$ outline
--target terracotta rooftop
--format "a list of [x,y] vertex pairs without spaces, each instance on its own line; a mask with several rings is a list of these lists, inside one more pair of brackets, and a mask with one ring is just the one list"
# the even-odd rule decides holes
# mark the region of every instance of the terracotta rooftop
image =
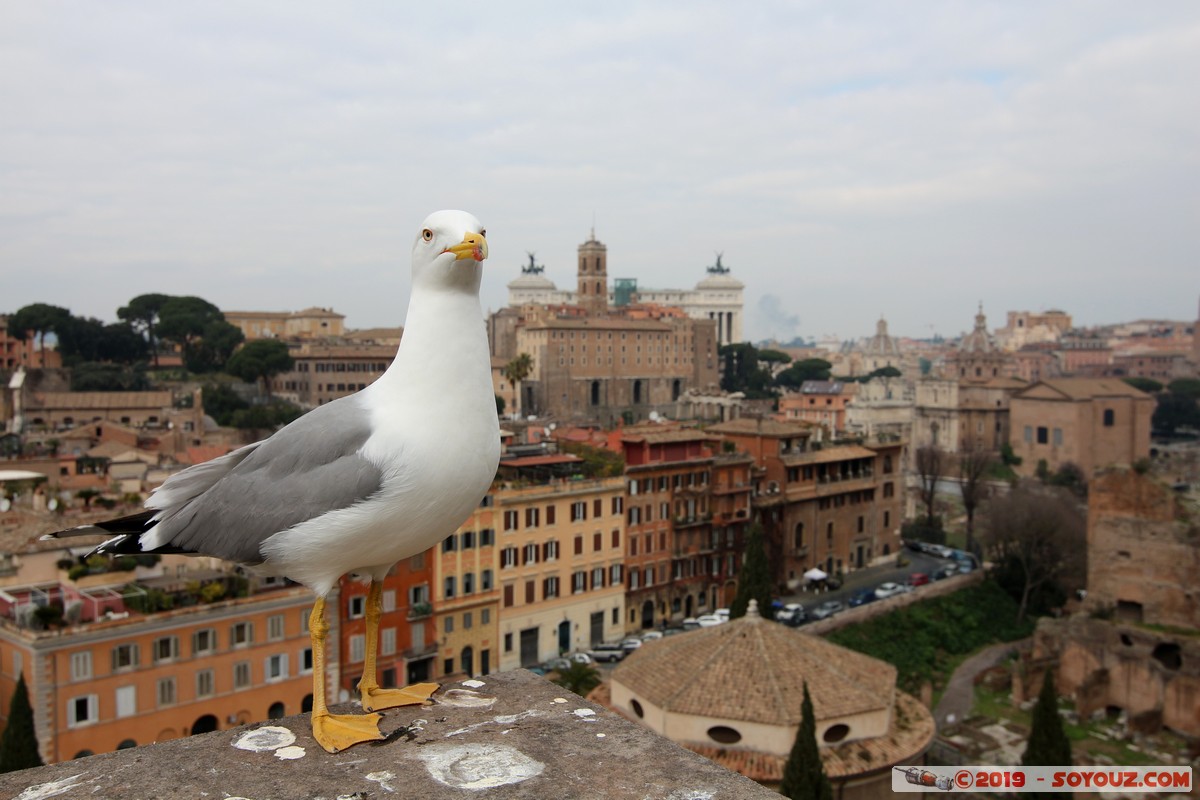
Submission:
[[708,426],[705,431],[715,434],[742,435],[790,436],[807,435],[811,433],[812,425],[807,423],[774,420],[770,419],[740,418]]
[[28,408],[49,410],[56,409],[67,409],[168,408],[173,405],[172,393],[167,391],[147,391],[137,392],[46,392],[34,393]]
[[796,725],[800,722],[804,686],[807,681],[817,720],[875,711],[888,707],[895,693],[896,668],[892,665],[752,614],[726,623],[651,642],[635,651],[614,670],[612,678],[652,703],[670,712],[780,725]]
[[877,455],[875,451],[858,445],[845,445],[828,447],[799,454],[783,456],[782,460],[787,463],[801,463],[805,464],[824,463],[861,458],[873,458]]
[[621,435],[621,441],[642,441],[652,444],[679,442],[691,442],[696,441],[703,442],[716,441],[716,437],[710,435],[698,429],[679,429],[666,428],[662,429],[650,429],[628,430]]
[[[1058,378],[1042,380],[1030,386],[1030,391],[1040,386],[1046,386],[1072,400],[1077,400],[1107,396],[1122,396],[1138,398],[1150,398],[1147,394],[1130,385],[1123,380],[1115,378]],[[1024,397],[1026,392],[1020,392],[1017,396]]]

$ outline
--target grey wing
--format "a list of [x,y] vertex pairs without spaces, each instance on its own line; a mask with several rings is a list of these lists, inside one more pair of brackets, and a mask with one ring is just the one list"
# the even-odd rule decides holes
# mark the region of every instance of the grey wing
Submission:
[[249,564],[262,562],[260,546],[268,537],[297,524],[366,499],[382,486],[382,470],[357,453],[370,435],[368,411],[357,394],[314,409],[269,438],[173,476],[147,504],[159,510],[152,536],[159,546],[171,545],[204,554]]

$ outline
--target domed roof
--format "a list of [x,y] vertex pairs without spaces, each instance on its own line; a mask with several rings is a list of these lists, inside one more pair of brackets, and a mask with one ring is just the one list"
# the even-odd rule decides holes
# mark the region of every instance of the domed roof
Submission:
[[866,342],[863,348],[864,354],[874,356],[882,356],[900,358],[900,349],[897,340],[889,335],[887,323],[885,319],[881,317],[877,323],[876,334]]
[[817,721],[892,708],[894,702],[897,670],[894,666],[781,624],[761,619],[756,610],[737,620],[652,642],[635,651],[614,670],[612,680],[668,712],[792,726],[800,723],[804,686],[807,681]]
[[557,290],[555,283],[540,273],[525,273],[506,284],[508,289],[537,290],[542,289],[553,290]]
[[696,289],[743,289],[745,284],[728,273],[721,274],[711,274],[697,283]]
[[959,351],[965,353],[988,353],[997,351],[998,347],[993,338],[987,331],[986,317],[983,313],[981,303],[975,319],[975,326],[972,332],[964,336],[958,347]]

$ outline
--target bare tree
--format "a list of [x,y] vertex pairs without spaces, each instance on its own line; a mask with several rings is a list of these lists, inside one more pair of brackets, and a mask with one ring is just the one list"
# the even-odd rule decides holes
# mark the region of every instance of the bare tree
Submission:
[[915,468],[918,480],[918,495],[925,510],[926,525],[930,528],[936,527],[936,521],[934,511],[934,504],[938,482],[942,477],[944,469],[944,455],[942,450],[932,444],[918,448],[915,454]]
[[966,550],[975,554],[974,527],[976,510],[986,491],[983,480],[995,462],[995,458],[992,452],[979,447],[975,447],[960,454],[958,460],[958,467],[961,494],[966,515]]
[[1076,498],[1068,491],[1055,487],[1044,487],[1033,481],[1023,481],[1008,494],[991,499],[986,508],[986,519],[982,539],[991,556],[1002,568],[1012,568],[1020,582],[1018,619],[1026,616],[1032,595],[1057,583],[1066,592],[1077,582],[1081,584],[1086,567],[1086,517]]

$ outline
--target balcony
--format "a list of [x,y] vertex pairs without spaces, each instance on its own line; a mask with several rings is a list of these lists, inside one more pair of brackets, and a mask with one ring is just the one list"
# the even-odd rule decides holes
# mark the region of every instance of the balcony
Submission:
[[[318,797],[417,797],[440,800],[495,796],[520,800],[597,797],[613,800],[710,797],[726,800],[778,800],[778,794],[681,747],[639,725],[522,670],[482,676],[480,685],[443,684],[431,705],[385,710],[380,727],[386,739],[329,755],[313,741],[309,714],[211,732],[0,775],[0,797],[127,797],[184,798],[233,796],[285,800]],[[235,744],[264,727],[276,728],[276,738],[257,749],[239,749]],[[330,709],[336,713],[361,713],[357,707],[347,704]]]

